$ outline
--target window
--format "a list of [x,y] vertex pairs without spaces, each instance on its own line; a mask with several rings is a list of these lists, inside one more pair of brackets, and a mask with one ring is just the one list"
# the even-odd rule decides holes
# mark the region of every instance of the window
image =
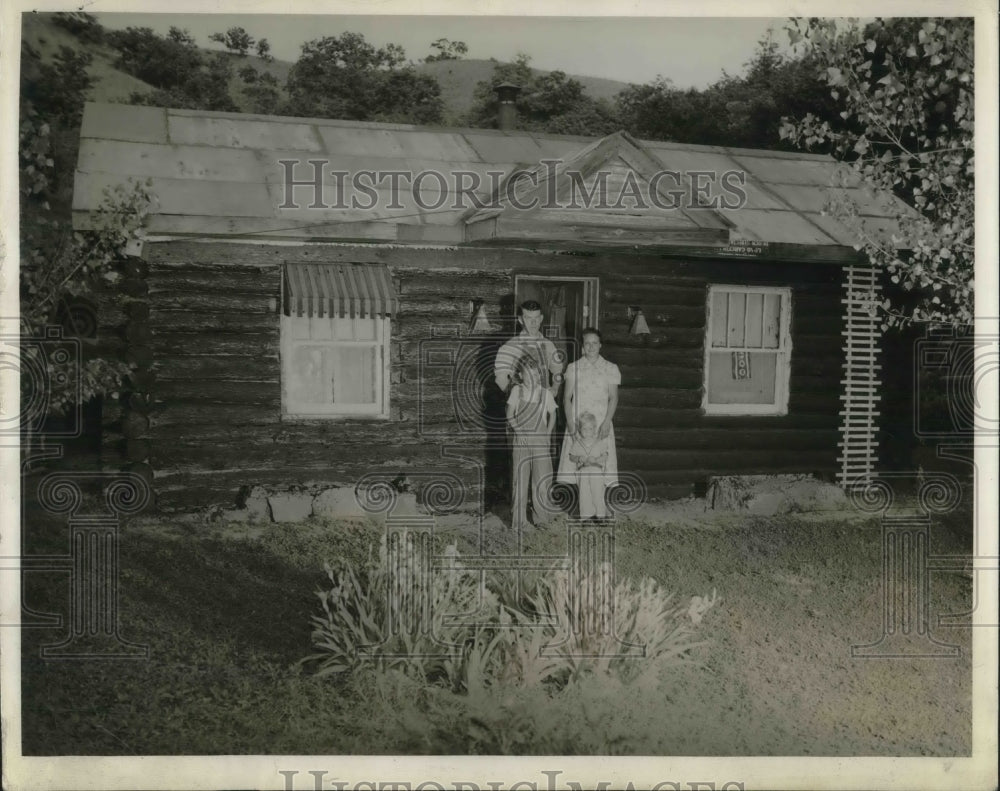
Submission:
[[296,317],[282,316],[282,398],[285,414],[302,416],[355,415],[386,415],[388,400],[383,386],[387,380],[389,319],[383,318]]
[[734,286],[712,286],[709,291],[706,339],[705,382],[703,406],[707,414],[783,414],[787,413],[791,345],[789,333],[790,289]]
[[399,310],[385,267],[359,264],[288,264],[283,283],[283,314],[281,318],[281,361],[282,413],[291,417],[316,418],[346,416],[388,417],[389,412],[389,344],[391,333],[389,313]]

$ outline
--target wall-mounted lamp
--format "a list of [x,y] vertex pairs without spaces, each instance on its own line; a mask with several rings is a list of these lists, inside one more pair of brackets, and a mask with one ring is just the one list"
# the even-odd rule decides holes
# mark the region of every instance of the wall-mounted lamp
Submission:
[[627,315],[631,323],[629,331],[631,335],[650,335],[650,330],[646,320],[640,307],[638,306],[629,306]]
[[485,304],[483,300],[470,300],[470,322],[468,330],[469,335],[481,333],[492,333],[493,327],[490,323],[485,310]]
[[140,237],[130,237],[127,241],[125,246],[124,253],[127,256],[139,258],[144,258],[144,239]]

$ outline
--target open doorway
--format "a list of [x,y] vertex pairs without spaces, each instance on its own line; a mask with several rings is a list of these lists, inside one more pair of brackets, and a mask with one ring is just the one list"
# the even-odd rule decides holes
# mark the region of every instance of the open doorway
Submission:
[[[599,280],[595,277],[586,278],[543,275],[515,275],[515,304],[519,306],[525,301],[534,300],[541,305],[543,316],[542,333],[551,340],[567,364],[579,359],[582,348],[582,331],[589,327],[597,328],[599,301]],[[565,417],[563,409],[557,409],[550,453],[557,459],[565,432]],[[561,404],[563,395],[561,391],[556,394]]]
[[598,315],[599,282],[597,277],[588,278],[541,275],[515,275],[516,306],[533,299],[541,305],[544,318],[542,333],[552,341],[568,363],[579,358],[582,339],[580,334],[584,328],[597,326]]

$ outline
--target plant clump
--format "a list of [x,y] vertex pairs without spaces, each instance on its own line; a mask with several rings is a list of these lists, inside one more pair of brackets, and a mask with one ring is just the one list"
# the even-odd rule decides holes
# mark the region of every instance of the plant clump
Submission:
[[570,564],[541,573],[523,572],[489,576],[466,566],[454,545],[445,549],[444,562],[432,567],[425,537],[405,534],[390,537],[360,568],[345,562],[338,568],[325,566],[332,586],[318,593],[323,612],[312,618],[315,653],[302,661],[315,664],[317,675],[342,675],[350,688],[374,708],[373,717],[344,726],[367,731],[364,742],[381,741],[387,748],[439,753],[510,754],[567,752],[620,753],[653,749],[661,735],[657,723],[663,716],[662,703],[669,691],[670,673],[696,664],[691,652],[705,643],[697,639],[698,624],[718,601],[716,593],[681,601],[651,578],[615,580],[609,563],[586,570]]

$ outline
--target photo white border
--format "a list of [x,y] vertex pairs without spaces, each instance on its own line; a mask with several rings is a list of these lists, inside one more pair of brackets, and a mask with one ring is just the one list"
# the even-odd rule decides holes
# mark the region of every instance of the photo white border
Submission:
[[[325,781],[344,780],[351,789],[356,782],[436,781],[451,789],[455,782],[503,782],[503,789],[518,781],[536,782],[540,790],[573,781],[585,787],[608,780],[612,787],[650,788],[659,783],[714,783],[739,782],[747,789],[995,788],[997,767],[997,629],[974,628],[973,758],[548,757],[280,756],[188,757],[20,757],[20,634],[17,628],[0,628],[0,670],[2,677],[3,787],[11,789],[106,789],[285,788],[280,771],[299,770],[294,788],[312,788],[309,770],[326,771]],[[72,3],[5,0],[0,16],[0,120],[3,144],[0,165],[0,257],[0,318],[18,316],[18,202],[17,109],[21,11],[224,13],[412,14],[534,16],[852,16],[951,16],[976,16],[976,240],[978,261],[976,297],[978,317],[997,317],[998,204],[997,163],[997,3],[986,0],[893,1],[827,0],[808,3],[704,0],[689,2],[579,0],[568,6],[553,0],[475,3],[470,0],[384,0],[380,3],[231,0],[209,4],[195,0]],[[997,451],[984,443],[975,456],[982,475],[977,492],[977,556],[997,557]],[[0,558],[19,557],[19,459],[17,446],[3,445],[0,454]],[[0,576],[0,624],[20,616],[20,580],[5,561]],[[997,623],[996,571],[976,574],[983,591],[976,614],[978,623]],[[10,394],[19,392],[17,371],[0,370],[0,411],[11,414]],[[997,318],[978,318],[977,334],[998,334]],[[984,393],[988,403],[997,404],[996,391]],[[980,559],[976,567],[987,568],[992,564]]]

